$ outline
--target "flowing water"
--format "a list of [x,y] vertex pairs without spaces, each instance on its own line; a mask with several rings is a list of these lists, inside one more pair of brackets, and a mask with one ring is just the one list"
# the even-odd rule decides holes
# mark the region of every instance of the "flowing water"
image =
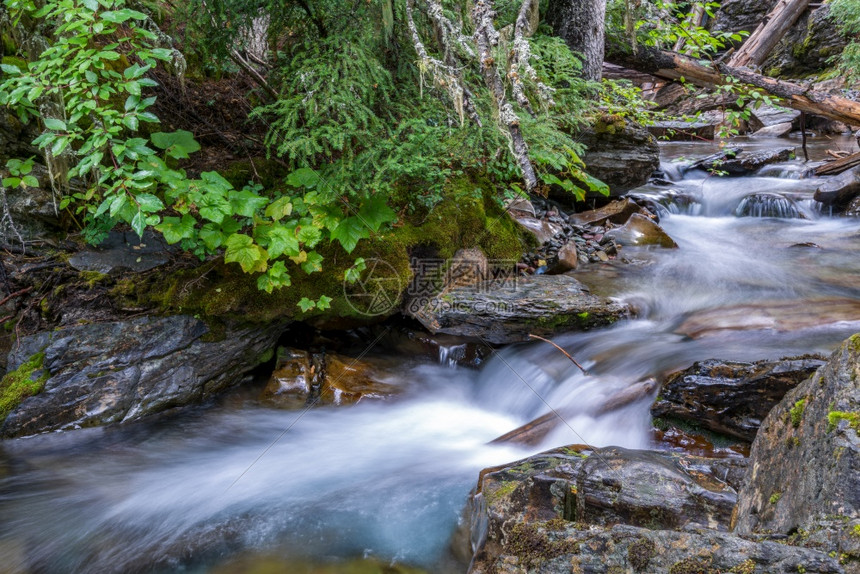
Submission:
[[[858,221],[824,215],[811,200],[812,183],[799,178],[800,162],[769,167],[760,177],[721,179],[693,171],[669,186],[647,186],[637,191],[660,206],[662,227],[678,242],[679,250],[623,247],[618,260],[577,274],[596,291],[632,303],[638,318],[603,329],[554,338],[590,371],[586,377],[555,349],[544,343],[512,346],[491,357],[480,371],[453,367],[462,348],[443,348],[439,364],[424,364],[403,356],[387,381],[404,389],[397,400],[297,411],[266,409],[251,392],[235,394],[214,404],[128,426],[58,433],[0,443],[0,572],[208,572],[231,557],[249,552],[319,562],[367,556],[421,566],[432,572],[463,572],[466,568],[452,559],[448,545],[467,496],[482,468],[508,462],[556,445],[578,443],[646,448],[653,446],[648,411],[653,392],[606,413],[605,404],[645,378],[666,373],[705,358],[751,360],[830,350],[860,327],[860,238]],[[565,422],[537,447],[487,444],[494,438],[550,410],[564,413]],[[666,146],[667,173],[672,173],[672,157],[708,153],[699,145]]]

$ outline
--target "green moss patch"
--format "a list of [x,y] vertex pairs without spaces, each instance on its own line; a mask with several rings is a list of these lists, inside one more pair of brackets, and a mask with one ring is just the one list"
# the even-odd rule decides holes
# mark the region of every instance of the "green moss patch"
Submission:
[[860,413],[840,411],[830,411],[828,414],[828,423],[827,432],[830,432],[836,428],[841,420],[848,421],[850,427],[856,431],[860,432]]
[[25,399],[35,395],[42,391],[49,375],[43,368],[45,354],[41,352],[34,355],[17,369],[6,374],[0,381],[0,422]]
[[791,423],[794,428],[798,428],[800,425],[807,401],[805,398],[796,402],[793,407],[789,411],[790,419]]

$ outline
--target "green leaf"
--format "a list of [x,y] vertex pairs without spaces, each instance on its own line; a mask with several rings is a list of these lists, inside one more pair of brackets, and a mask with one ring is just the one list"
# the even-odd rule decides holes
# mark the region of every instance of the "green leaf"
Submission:
[[46,128],[49,129],[59,131],[66,131],[67,127],[65,122],[59,119],[53,118],[44,118],[43,122]]
[[121,122],[128,128],[133,131],[138,130],[139,126],[139,122],[137,116],[125,116]]
[[260,276],[257,283],[259,289],[270,293],[275,289],[291,285],[291,279],[283,261],[276,261],[265,274]]
[[322,234],[321,229],[313,225],[311,220],[305,218],[306,224],[300,223],[298,228],[297,236],[300,242],[312,248],[320,241]]
[[146,225],[143,213],[139,209],[132,219],[130,223],[132,229],[136,232],[139,237],[142,237]]
[[266,271],[268,264],[268,254],[265,249],[255,244],[253,240],[250,236],[236,233],[227,238],[226,243],[225,262],[237,262],[246,273],[258,272],[262,272]]
[[358,218],[353,216],[343,219],[330,233],[332,240],[338,240],[346,251],[350,253],[354,250],[357,244],[361,239],[368,238],[370,234],[367,226]]
[[17,177],[11,177],[7,178],[4,178],[2,181],[3,186],[9,188],[14,188],[19,186],[21,182],[21,179]]
[[351,284],[355,282],[360,279],[362,273],[366,268],[366,263],[365,259],[360,257],[356,259],[352,267],[345,270],[344,275],[344,280]]
[[[118,60],[121,56],[118,52],[111,50],[105,50],[96,54],[96,58],[112,61]],[[102,99],[107,99],[106,97]]]
[[303,312],[307,312],[315,307],[316,303],[304,296],[297,304]]
[[5,73],[13,75],[18,75],[22,72],[17,66],[9,64],[0,64],[0,69]]
[[285,196],[276,200],[267,206],[264,213],[266,217],[269,217],[277,221],[292,214],[292,206],[291,197]]
[[321,295],[316,304],[317,308],[321,310],[326,310],[330,308],[330,304],[333,299],[325,295]]
[[130,19],[142,20],[146,19],[146,15],[140,12],[128,8],[116,11],[107,11],[100,14],[102,19],[113,23],[123,23]]
[[172,244],[177,243],[184,239],[193,238],[196,221],[193,216],[186,214],[181,219],[177,217],[165,217],[161,224],[154,227],[163,234],[167,243]]
[[301,168],[289,174],[286,180],[286,183],[294,187],[304,187],[309,189],[315,187],[320,180],[320,175],[314,170],[310,168]]
[[302,269],[308,274],[315,272],[322,271],[322,266],[323,256],[314,251],[310,251],[307,255],[307,258],[305,262],[301,264]]
[[395,212],[388,206],[384,197],[378,196],[374,196],[363,203],[359,212],[359,216],[365,224],[370,226],[373,232],[378,232],[379,228],[384,224],[396,221],[397,217]]
[[298,255],[300,250],[299,245],[299,241],[295,233],[295,222],[291,225],[275,225],[267,232],[268,249],[269,253],[272,258],[276,258],[282,254],[292,257]]
[[172,132],[159,132],[152,134],[151,140],[155,146],[166,151],[169,156],[178,159],[185,159],[189,158],[189,154],[201,150],[200,145],[194,138],[192,133],[184,130],[179,130]]
[[154,195],[147,193],[137,194],[135,198],[141,210],[148,213],[156,212],[164,209],[164,205],[160,199]]
[[224,233],[213,224],[211,223],[207,223],[199,230],[199,236],[208,250],[210,251],[214,251],[222,245],[225,237]]
[[114,218],[118,216],[128,204],[128,199],[125,193],[122,193],[113,199],[110,205],[109,212],[110,217]]
[[231,192],[229,202],[233,212],[244,217],[253,217],[255,213],[269,202],[268,198],[262,197],[252,191],[246,190],[242,190],[237,192]]
[[22,178],[23,184],[28,187],[32,187],[35,188],[39,186],[39,182],[37,178],[31,175],[27,175]]

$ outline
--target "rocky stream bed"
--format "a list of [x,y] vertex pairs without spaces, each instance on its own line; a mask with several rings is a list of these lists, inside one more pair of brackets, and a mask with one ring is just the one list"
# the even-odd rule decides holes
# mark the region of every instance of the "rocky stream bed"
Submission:
[[[515,278],[488,287],[456,276],[434,299],[403,308],[404,316],[355,329],[334,331],[286,321],[259,327],[209,324],[191,314],[90,322],[20,337],[7,360],[8,372],[23,384],[39,384],[41,391],[11,406],[0,430],[0,570],[18,573],[113,572],[397,572],[690,573],[860,572],[860,328],[860,234],[849,205],[858,191],[847,175],[834,196],[835,180],[803,177],[810,167],[780,151],[792,140],[740,139],[732,157],[706,144],[665,144],[657,177],[597,210],[573,210],[551,198],[511,205],[512,216],[539,241],[516,266]],[[99,252],[76,254],[67,265],[109,275]],[[813,155],[852,140],[812,139]],[[133,267],[164,254],[157,251],[123,260]],[[550,338],[581,363],[582,370],[556,348],[529,335]],[[715,154],[727,178],[705,172]],[[468,260],[482,270],[489,264],[472,252]]]

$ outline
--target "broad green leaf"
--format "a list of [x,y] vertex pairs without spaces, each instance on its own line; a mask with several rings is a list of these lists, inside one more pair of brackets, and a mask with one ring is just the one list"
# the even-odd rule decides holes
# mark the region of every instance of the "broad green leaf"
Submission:
[[383,224],[394,222],[397,218],[396,214],[387,204],[385,198],[378,196],[374,196],[363,203],[359,212],[359,216],[366,225],[370,226],[373,232],[377,232]]
[[302,269],[308,274],[315,272],[322,271],[322,266],[323,256],[314,251],[310,251],[312,252],[308,252],[306,261],[301,264]]
[[136,232],[139,237],[142,237],[146,225],[143,213],[139,209],[132,219],[130,223],[132,229]]
[[187,159],[189,154],[200,150],[200,144],[195,141],[192,133],[185,130],[178,130],[173,132],[159,132],[152,134],[151,140],[155,146],[166,151],[169,156],[178,159]]
[[316,186],[320,180],[319,174],[314,170],[310,168],[301,168],[289,174],[286,180],[286,183],[294,187],[302,187],[310,189]]
[[264,290],[270,294],[274,289],[289,286],[291,283],[291,278],[284,265],[283,261],[276,261],[268,270],[265,274],[260,276],[257,283],[259,289]]
[[283,254],[292,257],[298,255],[300,250],[299,245],[299,241],[295,233],[295,224],[291,225],[273,225],[267,236],[269,253],[272,258],[276,258]]
[[348,217],[340,221],[336,228],[330,232],[332,240],[338,240],[347,253],[351,253],[361,239],[368,238],[370,234],[367,226],[357,217]]
[[115,197],[111,202],[109,210],[109,214],[112,219],[118,216],[128,204],[128,199],[125,193],[121,193],[121,194]]
[[21,179],[17,177],[11,177],[2,179],[2,183],[4,187],[13,188],[17,187],[21,184]]
[[167,243],[172,244],[177,243],[184,239],[193,238],[196,221],[193,216],[186,214],[181,219],[177,217],[165,217],[161,223],[155,227],[158,231],[162,233]]
[[319,242],[322,236],[320,228],[313,225],[311,221],[307,221],[307,224],[300,224],[298,228],[297,236],[300,242],[312,248]]
[[156,212],[164,209],[164,205],[160,199],[154,195],[147,193],[137,194],[135,198],[141,210],[148,213]]
[[321,295],[316,304],[317,308],[321,310],[326,310],[330,308],[330,304],[333,299],[325,295]]
[[54,118],[44,118],[43,120],[44,126],[48,129],[59,131],[66,131],[67,127],[64,121]]
[[199,237],[209,251],[214,251],[222,245],[225,236],[223,232],[211,223],[207,223],[199,230]]
[[349,283],[355,283],[361,277],[361,273],[366,269],[366,263],[365,259],[360,257],[356,259],[352,267],[345,270],[344,275],[344,279]]
[[285,196],[276,200],[267,206],[264,213],[266,217],[269,217],[277,221],[287,216],[291,215],[293,206],[291,202],[291,197]]
[[237,192],[234,191],[229,194],[229,203],[235,213],[244,217],[253,217],[255,213],[269,202],[268,198],[262,197],[252,191],[246,190],[242,190]]
[[18,75],[22,72],[17,66],[9,64],[0,64],[0,69],[5,73],[13,75]]
[[225,262],[237,262],[246,273],[258,272],[262,272],[266,271],[268,264],[268,254],[265,249],[255,244],[253,240],[250,236],[236,233],[227,238],[226,243]]
[[307,312],[315,307],[316,303],[304,296],[297,304],[303,312]]
[[23,184],[28,187],[32,187],[34,188],[40,186],[37,178],[31,175],[27,175],[22,178]]

